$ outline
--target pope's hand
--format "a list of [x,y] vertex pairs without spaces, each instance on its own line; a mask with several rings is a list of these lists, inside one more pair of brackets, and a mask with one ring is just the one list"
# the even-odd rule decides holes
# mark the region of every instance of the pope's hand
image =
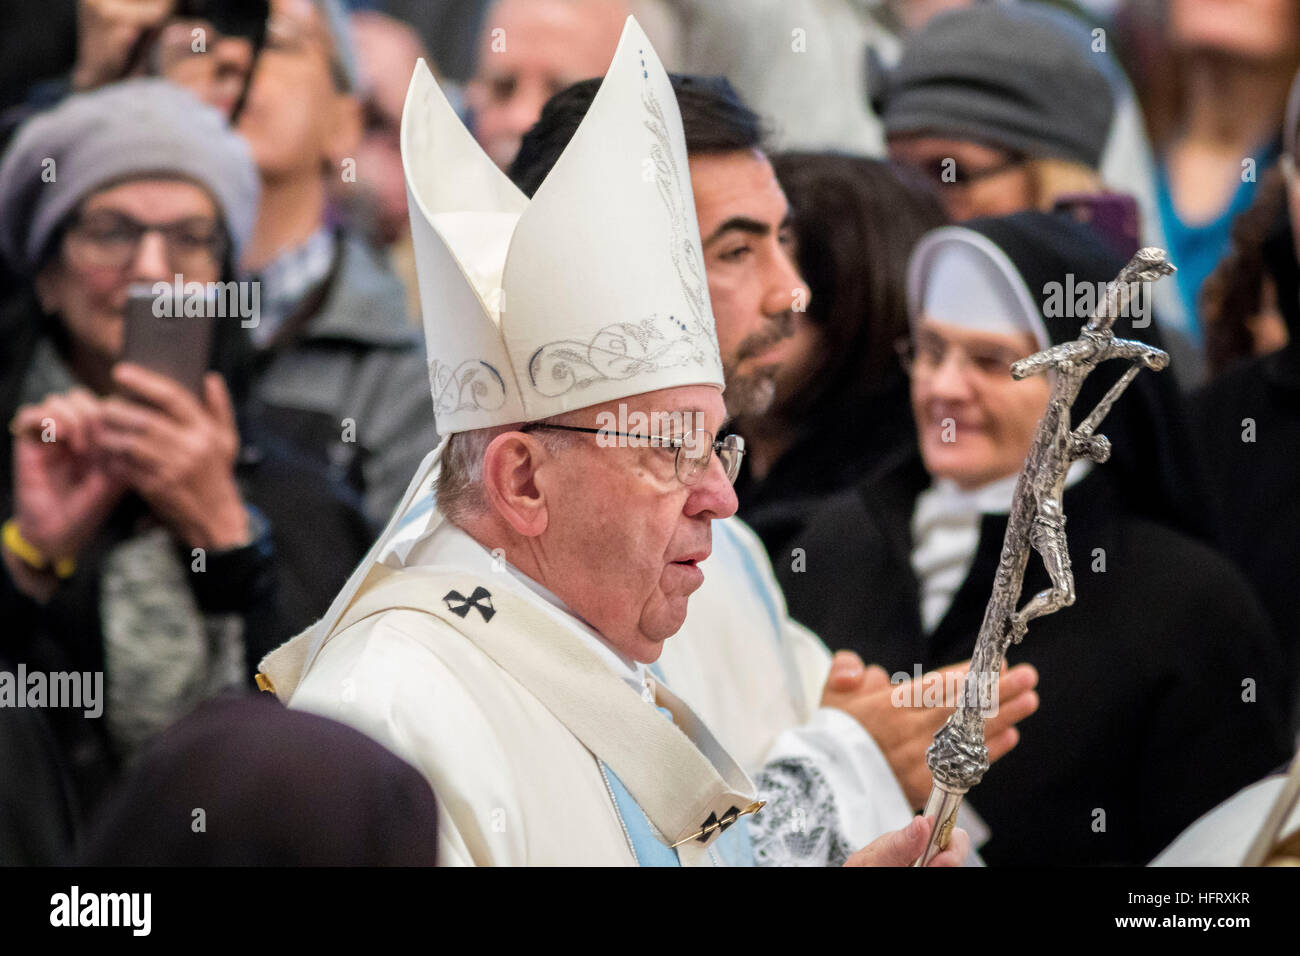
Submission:
[[[884,834],[853,855],[845,862],[844,866],[857,866],[896,867],[911,866],[925,850],[933,821],[928,817],[915,817],[907,827]],[[969,835],[962,828],[954,828],[948,848],[934,857],[926,866],[933,867],[957,867],[963,864],[970,851]]]
[[[936,733],[956,707],[945,689],[955,687],[957,679],[965,674],[969,662],[923,675],[919,688],[915,679],[892,685],[884,669],[877,665],[865,666],[857,654],[843,650],[835,655],[822,699],[822,706],[844,710],[859,721],[880,747],[913,809],[921,809],[933,784],[925,754]],[[1039,676],[1032,666],[1024,663],[1008,669],[1004,666],[998,687],[998,713],[986,722],[986,740],[991,761],[996,761],[1017,745],[1020,735],[1014,724],[1036,711],[1040,700],[1034,690]]]

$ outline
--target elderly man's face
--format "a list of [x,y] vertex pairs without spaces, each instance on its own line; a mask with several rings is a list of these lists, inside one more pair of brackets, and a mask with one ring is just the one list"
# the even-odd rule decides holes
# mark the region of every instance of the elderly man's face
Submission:
[[492,8],[481,32],[476,74],[466,87],[466,100],[471,110],[474,136],[493,161],[505,169],[514,158],[523,135],[536,122],[546,101],[554,94],[580,80],[603,75],[612,59],[628,10],[623,0],[500,0]]
[[[659,658],[663,642],[680,628],[686,617],[688,597],[704,582],[700,565],[711,552],[711,520],[735,514],[737,500],[716,454],[697,484],[686,486],[675,477],[674,450],[661,447],[607,447],[594,435],[582,435],[571,446],[548,458],[536,471],[535,483],[546,502],[546,528],[532,543],[547,584],[567,605],[625,656],[648,663]],[[623,400],[628,412],[693,412],[696,423],[716,435],[726,418],[721,393],[711,386],[688,386],[648,393]],[[605,422],[597,414],[606,410],[617,416],[619,401],[585,409],[571,425],[599,427]]]
[[689,165],[711,301],[726,378],[728,413],[734,417],[763,414],[771,404],[775,393],[774,381],[782,364],[791,358],[795,303],[807,304],[809,294],[794,264],[788,202],[767,157],[757,150],[691,157]]

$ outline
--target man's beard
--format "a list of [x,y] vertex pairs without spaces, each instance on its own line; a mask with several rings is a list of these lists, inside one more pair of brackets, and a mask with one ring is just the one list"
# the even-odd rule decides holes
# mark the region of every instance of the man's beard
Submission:
[[765,414],[772,406],[776,389],[775,379],[780,367],[776,364],[762,366],[747,374],[740,374],[735,370],[744,360],[760,354],[773,345],[792,336],[795,328],[793,312],[786,312],[773,318],[766,328],[743,339],[737,347],[734,362],[729,365],[724,362],[724,377],[725,385],[724,400],[728,415],[734,419]]
[[777,366],[768,366],[759,369],[753,373],[744,375],[724,372],[725,382],[724,400],[728,416],[733,419],[738,419],[763,415],[771,408],[775,395],[775,378],[777,371]]

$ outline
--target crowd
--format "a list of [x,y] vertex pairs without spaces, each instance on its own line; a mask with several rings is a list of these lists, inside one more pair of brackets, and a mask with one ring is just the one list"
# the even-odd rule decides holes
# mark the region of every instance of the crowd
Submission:
[[[925,751],[956,702],[916,703],[911,692],[963,674],[985,613],[1020,475],[1056,374],[1013,379],[1013,363],[1076,338],[1120,269],[1141,246],[1164,248],[1178,272],[1139,291],[1114,333],[1169,353],[1169,369],[1138,374],[1068,472],[1059,499],[1068,551],[1031,556],[1022,594],[1069,597],[1009,649],[986,739],[994,766],[966,803],[943,864],[1145,865],[1241,789],[1283,772],[1300,734],[1300,339],[1300,8],[1288,0],[449,0],[16,0],[0,110],[0,519],[0,673],[86,677],[75,708],[0,681],[0,863],[909,863],[940,821],[914,822],[932,786]],[[629,422],[628,408],[697,422],[643,448],[606,448],[605,413]],[[237,840],[190,840],[198,807],[249,823]],[[1080,421],[1125,371],[1116,361],[1092,373],[1073,409]],[[197,307],[164,317],[163,300]]]

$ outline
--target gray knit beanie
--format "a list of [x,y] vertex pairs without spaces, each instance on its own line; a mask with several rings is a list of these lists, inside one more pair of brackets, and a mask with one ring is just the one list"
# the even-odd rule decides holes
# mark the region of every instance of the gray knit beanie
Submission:
[[1057,17],[1022,4],[983,4],[940,14],[906,40],[898,66],[889,75],[878,103],[887,136],[922,133],[983,143],[1032,157],[1058,157],[1098,168],[1114,115],[1114,95],[1098,58],[1107,54],[1092,51],[1089,31],[1067,29]]
[[86,196],[110,185],[132,179],[175,176],[194,181],[212,195],[228,231],[236,260],[255,223],[259,196],[259,176],[246,143],[228,125],[224,116],[183,88],[158,78],[126,80],[89,92],[72,95],[53,108],[28,120],[18,131],[0,162],[0,253],[17,272],[33,273],[55,230]]

